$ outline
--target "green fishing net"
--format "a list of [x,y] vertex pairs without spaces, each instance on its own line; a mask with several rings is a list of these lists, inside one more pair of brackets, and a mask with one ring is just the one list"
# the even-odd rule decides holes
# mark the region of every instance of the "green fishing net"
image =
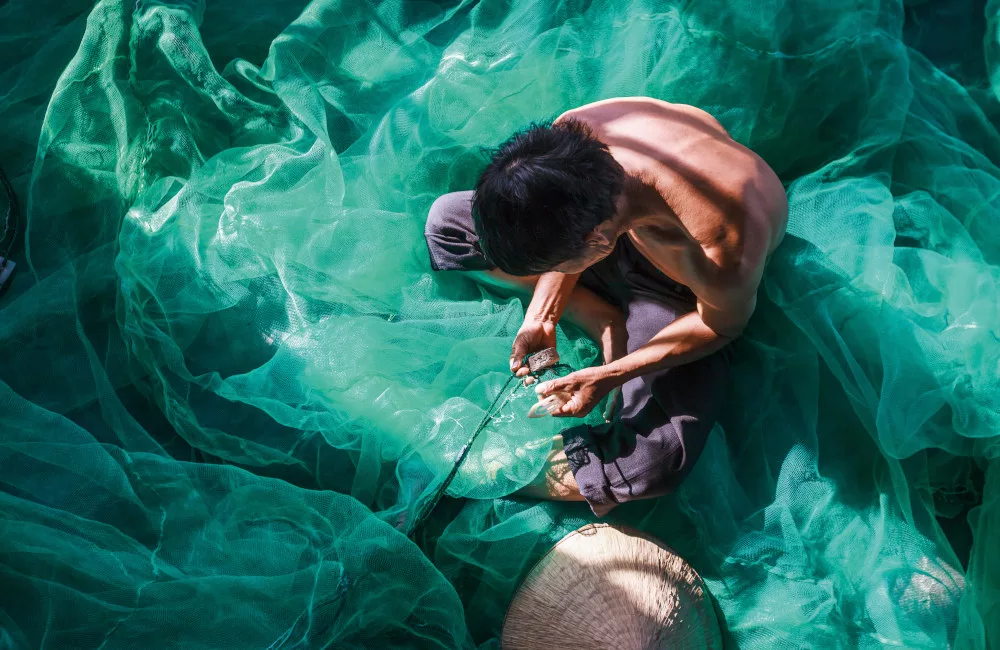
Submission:
[[[739,648],[1000,648],[1000,103],[1000,1],[801,0],[517,0],[114,1],[16,0],[0,6],[0,158],[24,209],[12,253],[19,271],[0,303],[0,648],[496,648],[506,607],[525,572],[563,535],[595,518],[585,503],[552,504],[509,496],[535,477],[563,420],[529,420],[506,365],[525,302],[488,291],[458,273],[432,273],[422,233],[428,207],[442,193],[471,188],[491,148],[528,123],[601,98],[644,95],[703,107],[772,166],[786,184],[790,205],[789,235],[766,271],[754,320],[738,344],[726,411],[688,481],[668,498],[624,504],[607,518],[654,534],[682,554],[704,577],[724,618],[728,641]],[[561,359],[575,369],[599,362],[596,346],[567,325],[558,331]],[[498,405],[435,508],[436,495],[492,404]]]

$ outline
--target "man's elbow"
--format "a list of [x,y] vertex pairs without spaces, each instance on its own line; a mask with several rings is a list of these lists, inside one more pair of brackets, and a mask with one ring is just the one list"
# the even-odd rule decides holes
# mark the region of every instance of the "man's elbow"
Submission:
[[730,342],[739,338],[743,333],[747,324],[733,325],[709,327],[715,334],[718,339],[725,342]]
[[756,293],[751,300],[747,301],[742,309],[736,309],[728,311],[723,311],[712,315],[717,316],[704,323],[719,337],[727,342],[739,338],[745,331],[756,308]]

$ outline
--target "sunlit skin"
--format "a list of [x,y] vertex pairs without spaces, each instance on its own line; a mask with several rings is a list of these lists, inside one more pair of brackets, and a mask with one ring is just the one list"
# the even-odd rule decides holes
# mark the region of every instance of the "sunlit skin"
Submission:
[[[584,417],[614,388],[637,376],[691,362],[717,351],[741,335],[756,307],[756,296],[766,262],[783,238],[788,217],[785,191],[775,173],[759,156],[733,140],[715,118],[698,108],[634,96],[604,100],[562,113],[555,123],[571,118],[586,123],[626,172],[627,181],[613,218],[588,235],[588,254],[538,276],[518,279],[496,270],[482,273],[496,284],[534,290],[512,356],[511,369],[520,377],[529,372],[519,362],[519,352],[555,342],[555,324],[564,313],[599,343],[605,363],[536,385],[540,398],[558,391],[571,396],[555,417]],[[648,342],[627,355],[624,314],[576,283],[582,271],[612,253],[619,236],[629,236],[640,253],[669,277],[690,288],[697,298],[696,309],[663,328]],[[556,437],[546,470],[519,494],[551,499],[582,500],[567,464],[560,435]]]

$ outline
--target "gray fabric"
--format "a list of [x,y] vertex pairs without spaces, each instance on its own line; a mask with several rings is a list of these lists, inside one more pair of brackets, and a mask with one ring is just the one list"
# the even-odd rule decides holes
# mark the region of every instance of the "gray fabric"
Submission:
[[436,200],[431,207],[424,234],[428,247],[432,269],[436,271],[455,270],[487,270],[495,268],[485,257],[478,245],[478,238],[474,231],[472,216],[472,206],[473,191],[461,191],[444,195]]
[[[670,492],[683,480],[699,457],[725,398],[732,351],[730,347],[691,363],[635,378],[622,385],[622,404],[611,423],[598,426],[572,425],[562,432],[569,463],[581,491],[596,515],[601,517],[617,505],[633,499],[657,497]],[[642,346],[673,320],[695,309],[695,297],[689,289],[666,276],[641,255],[627,236],[622,236],[611,255],[583,272],[578,282],[625,312],[629,354]],[[424,232],[434,270],[479,270],[495,268],[480,251],[471,216],[472,191],[444,194],[432,206]]]

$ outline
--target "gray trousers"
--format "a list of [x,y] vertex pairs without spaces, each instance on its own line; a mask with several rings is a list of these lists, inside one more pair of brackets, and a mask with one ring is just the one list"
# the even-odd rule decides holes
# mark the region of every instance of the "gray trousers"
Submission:
[[[699,457],[725,398],[731,359],[731,345],[700,360],[635,378],[622,385],[622,403],[612,422],[596,426],[580,424],[570,426],[562,432],[569,465],[584,496],[597,516],[602,516],[619,504],[633,499],[657,497],[670,492],[685,478]],[[642,346],[673,320],[695,310],[695,297],[689,289],[666,276],[641,255],[627,236],[622,236],[610,256],[585,270],[577,282],[625,312],[629,354]],[[471,190],[442,195],[431,207],[424,233],[434,271],[488,270],[494,268],[480,250],[471,215]]]

